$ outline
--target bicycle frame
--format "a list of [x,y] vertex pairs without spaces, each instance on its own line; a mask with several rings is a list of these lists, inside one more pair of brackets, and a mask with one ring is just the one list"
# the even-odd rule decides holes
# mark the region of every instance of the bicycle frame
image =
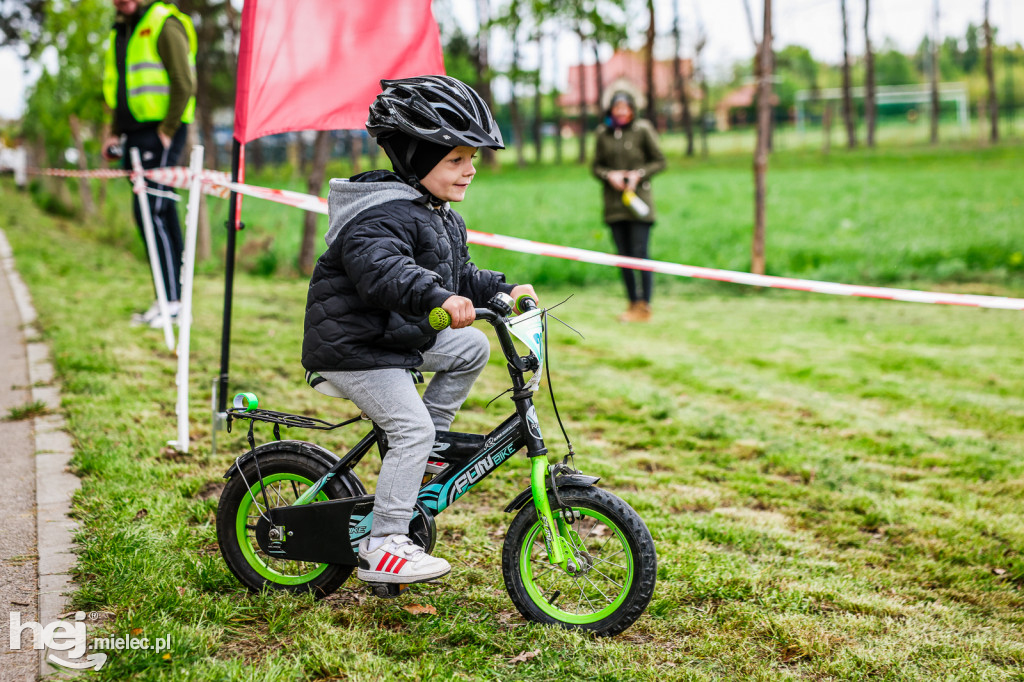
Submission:
[[[477,318],[492,323],[508,363],[508,369],[512,382],[512,397],[516,411],[486,436],[480,449],[462,462],[450,462],[450,466],[422,485],[417,501],[434,516],[444,511],[524,447],[531,462],[530,482],[531,492],[543,529],[549,561],[565,569],[572,541],[567,525],[559,519],[557,523],[548,498],[549,462],[533,400],[533,392],[524,379],[524,372],[540,370],[540,362],[533,352],[526,356],[518,355],[505,319],[489,309],[476,309]],[[291,506],[310,504],[331,478],[354,467],[376,444],[383,457],[386,451],[384,433],[376,426],[339,460]],[[353,520],[358,526],[369,528],[373,512]],[[228,410],[237,417],[247,418],[244,410]]]

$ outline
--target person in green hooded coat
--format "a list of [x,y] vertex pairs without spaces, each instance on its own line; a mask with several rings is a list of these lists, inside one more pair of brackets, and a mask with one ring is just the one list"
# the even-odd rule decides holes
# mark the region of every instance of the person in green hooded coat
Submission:
[[[647,259],[650,232],[656,220],[650,180],[652,176],[665,168],[665,158],[660,148],[656,131],[649,122],[636,116],[636,102],[632,95],[624,91],[617,91],[612,95],[604,123],[598,127],[596,134],[596,146],[592,169],[593,173],[603,184],[604,220],[609,225],[619,255]],[[618,318],[624,322],[647,322],[651,316],[650,304],[654,279],[650,271],[641,271],[638,289],[634,269],[621,268],[630,308]]]

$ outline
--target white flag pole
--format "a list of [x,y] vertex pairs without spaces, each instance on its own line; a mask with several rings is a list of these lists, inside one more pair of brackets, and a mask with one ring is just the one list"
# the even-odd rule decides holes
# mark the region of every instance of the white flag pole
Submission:
[[184,256],[182,271],[182,287],[181,308],[179,314],[178,360],[177,381],[178,392],[177,409],[177,441],[172,443],[179,451],[188,453],[189,447],[189,382],[190,336],[192,317],[195,260],[200,204],[204,149],[202,145],[193,145],[190,161],[189,194],[186,215],[186,230]]
[[173,350],[175,346],[173,333],[164,283],[155,243],[155,236],[141,159],[138,148],[132,147],[129,151],[134,174],[133,185],[133,190],[137,196],[143,224],[143,231],[154,281],[160,318],[164,321],[164,337],[168,350]]

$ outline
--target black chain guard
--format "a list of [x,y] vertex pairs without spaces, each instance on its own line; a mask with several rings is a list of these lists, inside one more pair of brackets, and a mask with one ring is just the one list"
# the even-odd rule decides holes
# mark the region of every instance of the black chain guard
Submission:
[[[264,515],[257,521],[255,535],[260,548],[270,556],[279,559],[354,566],[358,566],[358,542],[369,534],[372,519],[367,517],[372,513],[374,496],[362,496],[300,505],[273,508],[269,513],[273,523]],[[410,523],[409,538],[430,553],[436,540],[436,527],[433,517],[421,504],[417,503],[414,517]],[[271,533],[276,530],[275,538],[271,540]]]

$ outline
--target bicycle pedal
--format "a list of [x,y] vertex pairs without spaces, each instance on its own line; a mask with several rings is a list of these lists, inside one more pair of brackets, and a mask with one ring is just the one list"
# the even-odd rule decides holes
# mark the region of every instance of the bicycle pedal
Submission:
[[388,599],[397,597],[403,594],[409,588],[410,584],[382,583],[367,583],[371,593],[376,597]]

